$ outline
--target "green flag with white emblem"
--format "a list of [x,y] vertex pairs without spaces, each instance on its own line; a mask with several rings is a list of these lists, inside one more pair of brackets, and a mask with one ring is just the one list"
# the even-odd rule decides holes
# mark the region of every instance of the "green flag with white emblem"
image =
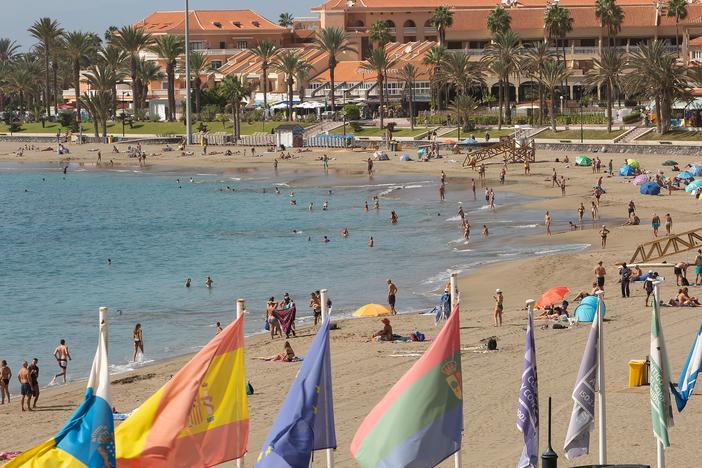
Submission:
[[650,361],[650,395],[652,422],[653,431],[655,436],[665,448],[669,446],[668,428],[673,426],[673,417],[670,390],[670,375],[665,343],[659,311],[658,295],[656,291],[652,313],[651,330]]

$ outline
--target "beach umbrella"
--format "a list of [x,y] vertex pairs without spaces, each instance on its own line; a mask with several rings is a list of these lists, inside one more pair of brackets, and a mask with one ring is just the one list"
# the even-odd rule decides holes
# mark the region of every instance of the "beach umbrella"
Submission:
[[[582,299],[580,303],[575,310],[574,314],[579,322],[592,322],[595,316],[597,308],[597,296],[587,296]],[[604,317],[606,312],[606,307],[603,301],[602,306],[602,317]]]
[[702,180],[696,180],[692,182],[685,187],[685,191],[689,193],[693,192],[697,187],[701,187],[702,185]]
[[674,166],[679,164],[675,161],[671,160],[667,160],[661,164],[664,166]]
[[648,175],[643,174],[638,176],[632,182],[636,185],[640,185],[644,183],[649,181]]
[[694,177],[702,176],[702,166],[698,165],[693,165],[687,170],[692,173]]
[[576,165],[579,166],[589,166],[592,164],[592,160],[588,157],[584,155],[582,155],[576,157]]
[[660,187],[657,183],[653,182],[646,182],[640,186],[640,193],[646,195],[658,195],[660,192]]
[[628,165],[634,168],[639,168],[640,166],[640,164],[638,160],[634,159],[627,159],[627,165]]
[[619,172],[619,176],[633,176],[635,173],[635,168],[627,164],[620,166]]
[[425,156],[426,152],[427,152],[427,148],[423,147],[421,148],[419,148],[417,152],[417,156],[421,158],[421,157]]
[[695,177],[693,175],[693,174],[687,171],[683,171],[677,174],[676,178],[683,179],[687,179]]
[[366,304],[355,311],[352,315],[356,317],[376,317],[386,315],[390,315],[391,311],[388,307],[378,304]]
[[548,290],[542,294],[535,304],[535,308],[541,309],[545,308],[558,302],[563,300],[570,290],[566,287],[555,287]]

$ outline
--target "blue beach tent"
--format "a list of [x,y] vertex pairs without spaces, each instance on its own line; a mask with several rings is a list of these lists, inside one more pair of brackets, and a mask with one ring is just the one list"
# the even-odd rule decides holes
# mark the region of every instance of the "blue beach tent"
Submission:
[[698,187],[702,186],[702,179],[699,179],[692,182],[685,187],[685,191],[689,193],[691,193]]
[[660,192],[660,187],[657,183],[653,182],[646,182],[640,186],[640,193],[644,195],[658,195]]
[[691,173],[696,177],[701,177],[702,175],[702,166],[700,165],[693,165],[687,170]]
[[619,175],[622,176],[631,176],[635,175],[635,168],[627,164],[624,165],[623,164],[619,170]]
[[[597,307],[597,296],[587,296],[582,299],[580,303],[575,310],[574,314],[579,322],[592,322],[595,318]],[[603,302],[602,309],[603,319],[606,314],[606,307]]]

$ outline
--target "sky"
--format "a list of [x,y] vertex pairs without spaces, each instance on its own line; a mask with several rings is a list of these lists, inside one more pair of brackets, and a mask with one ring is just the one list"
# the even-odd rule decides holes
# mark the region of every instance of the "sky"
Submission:
[[[184,0],[24,0],[28,2],[13,2],[13,6],[9,8],[5,7],[0,15],[0,37],[7,37],[13,39],[22,47],[22,51],[27,51],[34,43],[27,30],[37,18],[47,16],[57,20],[65,30],[79,30],[99,33],[101,35],[111,25],[120,26],[136,22],[156,10],[183,10]],[[244,0],[237,2],[229,0],[189,0],[189,9],[252,9],[275,22],[281,12],[288,11],[295,16],[311,16],[310,8],[321,4],[324,0],[296,0],[285,2],[278,0]]]

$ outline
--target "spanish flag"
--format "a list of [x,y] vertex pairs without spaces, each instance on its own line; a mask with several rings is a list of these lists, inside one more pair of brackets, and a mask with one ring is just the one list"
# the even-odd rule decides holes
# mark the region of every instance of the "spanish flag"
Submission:
[[115,467],[114,427],[112,411],[110,405],[109,374],[107,351],[107,308],[101,307],[99,311],[100,315],[99,341],[92,366],[84,400],[55,437],[23,453],[8,463],[5,467],[22,468],[82,468]]
[[151,468],[168,467],[208,467],[241,457],[245,454],[248,440],[249,420],[245,385],[243,315],[217,335],[159,390],[147,400],[126,420],[115,431],[117,467],[147,467]]

